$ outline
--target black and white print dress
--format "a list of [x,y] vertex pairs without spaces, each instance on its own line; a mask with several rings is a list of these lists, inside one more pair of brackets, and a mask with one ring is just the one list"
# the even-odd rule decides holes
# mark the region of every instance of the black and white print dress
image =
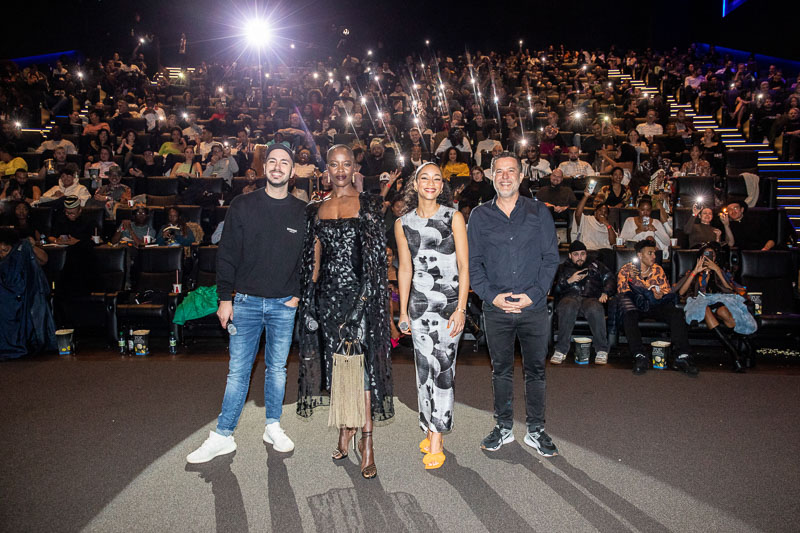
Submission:
[[431,218],[421,218],[414,209],[402,216],[401,221],[412,259],[413,275],[409,301],[409,312],[415,356],[420,426],[424,431],[446,432],[452,430],[453,418],[455,363],[460,334],[451,338],[447,325],[449,318],[456,309],[458,300],[458,272],[452,221],[456,209],[441,206]]

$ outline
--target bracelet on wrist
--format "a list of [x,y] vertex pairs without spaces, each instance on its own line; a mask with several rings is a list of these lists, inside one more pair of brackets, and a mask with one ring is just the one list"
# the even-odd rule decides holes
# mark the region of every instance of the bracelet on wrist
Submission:
[[457,306],[456,310],[466,315],[466,309],[464,308],[458,308]]

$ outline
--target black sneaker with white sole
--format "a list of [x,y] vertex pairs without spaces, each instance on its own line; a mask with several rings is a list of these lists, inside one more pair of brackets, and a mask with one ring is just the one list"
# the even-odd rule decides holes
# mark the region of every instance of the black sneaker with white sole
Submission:
[[525,436],[524,439],[525,444],[534,448],[541,455],[545,457],[552,457],[558,455],[558,450],[551,438],[545,431],[543,427],[535,428],[528,431]]
[[503,428],[499,426],[495,426],[491,432],[482,441],[481,448],[488,451],[496,451],[504,444],[512,443],[515,439],[511,428]]

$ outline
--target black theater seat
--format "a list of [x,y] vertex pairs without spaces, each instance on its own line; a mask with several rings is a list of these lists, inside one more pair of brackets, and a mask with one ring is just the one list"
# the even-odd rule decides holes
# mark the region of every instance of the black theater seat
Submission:
[[[211,245],[198,247],[196,253],[195,269],[193,275],[193,286],[198,287],[204,286],[208,287],[216,285],[216,268],[217,246]],[[227,334],[226,330],[221,328],[216,314],[211,314],[203,317],[187,321],[181,329],[182,337],[187,344],[187,337],[192,339],[192,343],[199,336],[206,337],[210,336],[217,337],[223,337]]]
[[699,254],[699,249],[673,249],[671,253],[671,281],[674,285],[688,270],[695,268]]
[[116,317],[114,311],[117,296],[124,288],[127,273],[128,259],[127,254],[129,249],[125,247],[98,246],[92,250],[94,261],[94,268],[91,283],[91,292],[83,295],[72,296],[67,300],[59,303],[59,308],[68,313],[76,328],[94,328],[103,327],[106,337],[110,344],[116,343],[118,333]]
[[152,178],[147,178],[146,191],[148,195],[163,196],[173,196],[178,194],[178,181],[176,178],[160,177],[150,177]]
[[173,332],[177,338],[179,333],[172,320],[178,301],[178,295],[172,291],[174,281],[183,279],[183,264],[184,252],[182,247],[146,247],[138,250],[134,278],[134,294],[142,295],[146,290],[156,291],[165,298],[165,303],[149,302],[151,303],[117,302],[116,307],[116,314],[117,320],[121,325],[138,327],[147,326],[164,327]]
[[797,270],[793,260],[792,251],[741,251],[741,278],[749,293],[758,292],[762,293],[762,313],[759,319],[759,335],[780,334],[797,336],[800,331],[800,313],[794,295],[793,281],[797,279]]
[[714,183],[714,177],[709,177],[686,176],[688,177],[680,177],[675,180],[677,184],[677,189],[682,205],[689,207],[695,203],[698,198],[702,198],[701,202],[705,205],[713,205],[713,199],[715,198]]

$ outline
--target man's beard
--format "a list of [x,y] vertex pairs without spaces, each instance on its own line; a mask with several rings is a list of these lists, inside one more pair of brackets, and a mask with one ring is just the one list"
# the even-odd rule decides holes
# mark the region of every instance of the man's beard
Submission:
[[268,172],[266,178],[267,176],[267,181],[271,186],[276,187],[281,187],[285,186],[288,182],[290,178],[290,174],[284,174],[277,180],[272,177],[271,173]]

